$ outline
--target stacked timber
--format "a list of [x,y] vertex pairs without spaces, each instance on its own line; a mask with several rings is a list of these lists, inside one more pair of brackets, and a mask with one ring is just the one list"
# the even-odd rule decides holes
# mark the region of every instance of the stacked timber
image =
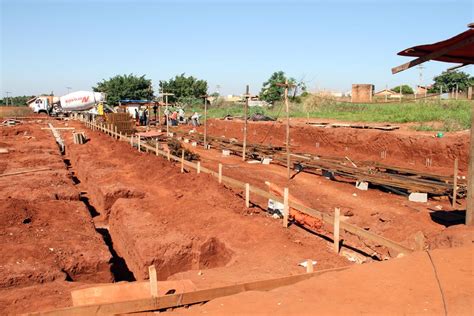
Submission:
[[117,128],[117,133],[121,133],[120,132],[124,135],[130,135],[134,133],[135,131],[135,122],[130,116],[128,113],[107,113],[106,112],[105,117],[107,123],[112,125]]
[[[308,153],[295,153],[291,155],[291,161],[292,165],[298,164],[302,168],[302,172],[320,175],[330,172],[342,180],[347,179],[354,181],[364,181],[400,194],[408,194],[414,192],[421,192],[436,196],[452,195],[454,186],[454,180],[453,176],[446,176],[386,165],[377,162],[369,161],[360,161],[354,162],[345,157],[337,157],[319,156]],[[247,143],[246,158],[261,160],[264,158],[272,158],[274,163],[286,166],[286,153],[284,147],[258,144],[251,144]],[[230,139],[208,136],[207,139],[212,148],[228,150],[235,155],[242,156],[243,150],[243,144],[235,139]],[[467,190],[467,184],[465,179],[458,179],[457,184],[457,197],[461,198],[466,196]],[[195,141],[200,144],[203,144],[203,136],[198,134],[186,134],[182,132],[178,132],[178,136]]]

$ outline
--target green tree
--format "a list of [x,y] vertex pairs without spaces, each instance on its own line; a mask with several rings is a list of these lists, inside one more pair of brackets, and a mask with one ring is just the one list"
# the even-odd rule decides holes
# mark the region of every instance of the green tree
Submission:
[[208,86],[207,81],[198,79],[192,76],[186,77],[185,72],[172,78],[167,81],[160,81],[159,85],[162,92],[168,93],[172,93],[175,95],[168,97],[169,102],[174,103],[195,104],[201,102],[202,104],[202,96],[207,94]]
[[[410,94],[414,94],[414,92],[412,88],[408,85],[403,85],[402,84],[401,89],[403,95]],[[395,92],[400,93],[400,86],[397,86],[391,89],[391,90]]]
[[26,106],[27,104],[26,102],[35,96],[20,96],[10,97],[9,95],[8,100],[6,98],[0,99],[0,105],[7,105],[7,102],[9,106]]
[[276,101],[283,100],[285,88],[277,85],[284,83],[288,79],[283,71],[278,71],[273,73],[269,79],[265,82],[263,84],[260,94],[260,99],[271,103]]
[[460,91],[467,91],[467,87],[474,85],[474,77],[466,73],[462,72],[455,71],[449,72],[446,71],[441,74],[433,78],[434,83],[429,92],[432,93],[438,93],[442,89],[444,92],[451,91],[457,87]]
[[146,79],[144,74],[139,77],[132,74],[128,75],[117,75],[107,80],[103,80],[96,85],[93,89],[96,92],[103,92],[107,94],[107,103],[111,105],[118,105],[119,101],[124,99],[143,100],[148,100],[153,98],[153,94],[152,83],[150,79]]

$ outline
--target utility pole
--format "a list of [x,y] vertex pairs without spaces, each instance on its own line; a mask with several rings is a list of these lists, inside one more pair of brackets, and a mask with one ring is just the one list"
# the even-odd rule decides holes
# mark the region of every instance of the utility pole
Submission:
[[286,79],[284,84],[278,83],[275,85],[280,86],[285,88],[285,90],[284,94],[286,113],[287,122],[286,125],[286,142],[287,162],[287,179],[290,180],[290,166],[291,162],[290,155],[290,125],[289,110],[288,95],[288,91],[289,87],[293,86],[288,83],[288,79],[287,81]]
[[465,222],[466,226],[473,226],[474,224],[473,213],[474,215],[474,199],[473,195],[474,183],[473,175],[474,169],[474,105],[471,105],[471,123],[469,153],[468,176],[467,199],[467,204]]
[[246,88],[246,94],[243,96],[247,99],[246,100],[244,108],[244,132],[243,145],[243,149],[242,160],[245,161],[246,157],[246,150],[247,138],[247,134],[248,114],[248,107],[250,95],[249,92],[249,85],[247,85]]
[[[8,104],[9,94],[10,94],[12,93],[8,91],[4,92],[6,93],[6,106],[8,106]],[[10,105],[13,105],[11,103],[13,102],[10,102]]]
[[172,93],[166,93],[162,92],[161,95],[165,97],[165,107],[166,115],[165,113],[167,137],[169,136],[169,119],[168,102],[168,96],[174,96],[174,94]]
[[203,98],[204,102],[204,147],[207,151],[208,148],[207,139],[207,98],[210,97],[206,94],[201,96]]

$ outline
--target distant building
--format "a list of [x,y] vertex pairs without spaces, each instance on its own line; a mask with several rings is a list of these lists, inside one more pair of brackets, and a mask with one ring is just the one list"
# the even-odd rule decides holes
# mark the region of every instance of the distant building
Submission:
[[415,94],[420,95],[425,95],[429,92],[427,91],[432,87],[430,86],[423,86],[417,85],[417,90],[416,88]]
[[378,97],[383,96],[387,96],[389,97],[393,95],[398,95],[398,93],[392,90],[388,89],[384,89],[380,91],[379,91],[374,94],[374,96]]
[[372,99],[374,91],[374,85],[372,84],[353,84],[352,87],[351,98],[351,102],[356,103],[365,103],[372,102]]

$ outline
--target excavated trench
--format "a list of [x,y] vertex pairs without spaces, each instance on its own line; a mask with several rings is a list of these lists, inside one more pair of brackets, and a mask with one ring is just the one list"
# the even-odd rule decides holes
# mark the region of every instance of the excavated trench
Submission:
[[[225,266],[233,259],[233,253],[225,244],[215,237],[202,238],[193,234],[170,231],[165,225],[154,228],[144,227],[145,234],[162,237],[152,244],[154,251],[145,255],[141,246],[129,238],[137,238],[136,233],[127,230],[130,223],[134,223],[136,216],[148,210],[130,207],[128,203],[136,203],[141,204],[146,195],[145,193],[123,185],[115,183],[110,184],[104,183],[99,184],[95,181],[90,179],[88,175],[75,172],[71,160],[65,156],[64,161],[72,180],[75,185],[79,186],[81,190],[80,199],[87,208],[94,222],[97,232],[101,235],[111,254],[110,271],[115,282],[143,280],[148,278],[148,265],[155,265],[157,271],[158,279],[163,280],[174,274],[192,269],[207,269]],[[129,213],[124,217],[125,210],[133,210],[133,214]],[[82,181],[79,175],[84,176]],[[86,170],[84,165],[81,170]],[[122,205],[128,205],[122,209]]]
[[[113,277],[113,282],[128,281],[134,281],[136,280],[133,274],[129,269],[125,260],[117,254],[116,250],[114,249],[113,242],[107,227],[97,227],[95,223],[94,223],[97,234],[98,232],[102,237],[104,242],[107,246],[110,253],[112,257],[109,263],[110,265],[110,271]],[[90,202],[86,191],[81,191],[80,196],[80,201],[84,203],[92,218],[93,218],[101,214],[96,210],[96,208]],[[63,153],[63,161],[74,185],[82,184],[80,180],[77,176],[72,166],[70,159],[66,158]]]

